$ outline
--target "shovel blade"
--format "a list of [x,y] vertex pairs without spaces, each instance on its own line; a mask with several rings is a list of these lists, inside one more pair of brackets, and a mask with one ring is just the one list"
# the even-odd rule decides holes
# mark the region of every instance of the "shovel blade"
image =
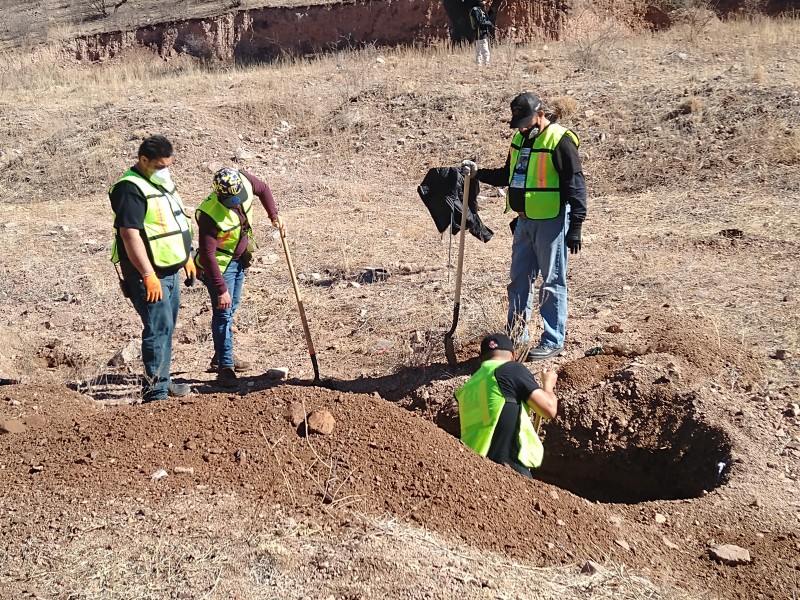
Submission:
[[[455,351],[454,342],[452,337],[456,330],[458,322],[460,310],[460,300],[457,298],[454,307],[452,325],[450,329],[445,333],[444,340],[446,357],[449,365],[453,366],[457,366],[457,359]],[[460,289],[457,293],[457,297],[460,294]],[[460,288],[460,284],[456,286]]]
[[444,340],[446,358],[450,366],[456,366],[458,361],[455,350],[453,338],[449,335],[445,335]]

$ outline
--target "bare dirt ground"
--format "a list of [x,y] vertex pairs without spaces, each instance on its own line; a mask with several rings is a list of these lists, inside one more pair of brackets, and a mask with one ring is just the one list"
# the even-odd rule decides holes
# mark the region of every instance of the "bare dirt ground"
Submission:
[[[567,43],[496,47],[492,68],[476,72],[469,49],[374,50],[242,70],[133,56],[99,67],[58,63],[45,54],[4,57],[0,98],[0,180],[6,193],[0,206],[0,376],[21,382],[0,388],[0,497],[0,596],[11,598],[796,598],[800,584],[800,508],[797,479],[800,454],[799,236],[800,163],[798,22],[760,20],[680,28],[653,36],[627,37],[615,32]],[[454,436],[453,391],[469,376],[480,337],[502,327],[511,236],[497,190],[481,189],[482,218],[496,233],[488,245],[468,238],[458,346],[460,366],[447,367],[441,338],[451,322],[454,283],[448,238],[440,239],[415,190],[428,168],[475,157],[481,165],[500,165],[508,148],[507,102],[522,89],[536,90],[579,136],[591,196],[583,252],[570,259],[570,305],[566,353],[551,363],[559,368],[559,417],[544,426],[547,458],[534,483],[472,454]],[[307,386],[312,373],[281,248],[264,216],[257,225],[261,256],[248,275],[236,330],[237,352],[255,364],[235,393],[221,393],[206,370],[212,352],[208,294],[201,288],[185,289],[172,360],[175,379],[193,384],[192,397],[137,405],[139,362],[107,363],[141,331],[136,315],[120,296],[108,255],[112,219],[105,191],[132,161],[143,136],[163,132],[177,145],[173,175],[189,205],[196,206],[208,191],[212,161],[241,165],[269,181],[286,222],[322,372],[334,389]],[[332,434],[301,437],[296,416],[326,409],[335,421]],[[745,548],[751,559],[735,566],[712,559],[711,550],[722,543]],[[289,381],[267,380],[265,371],[288,366]],[[368,284],[363,273],[384,268],[389,278]],[[597,563],[596,573],[579,573],[587,559]]]

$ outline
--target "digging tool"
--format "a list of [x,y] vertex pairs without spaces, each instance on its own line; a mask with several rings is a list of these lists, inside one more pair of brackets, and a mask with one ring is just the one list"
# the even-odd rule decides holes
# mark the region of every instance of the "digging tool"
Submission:
[[537,435],[539,434],[542,421],[542,416],[537,413],[534,418],[533,422],[533,426],[535,431]]
[[293,288],[296,298],[305,338],[312,364],[314,373],[314,383],[320,383],[320,377],[318,363],[309,328],[299,288],[295,271],[291,257],[285,232],[285,227],[280,227],[279,229],[281,240],[289,269]]
[[445,351],[448,364],[455,366],[457,362],[453,338],[458,322],[460,307],[462,278],[466,224],[467,220],[468,204],[471,181],[474,174],[471,168],[465,166],[464,183],[459,238],[459,250],[456,273],[454,307],[453,318],[451,329],[445,334],[444,339]]

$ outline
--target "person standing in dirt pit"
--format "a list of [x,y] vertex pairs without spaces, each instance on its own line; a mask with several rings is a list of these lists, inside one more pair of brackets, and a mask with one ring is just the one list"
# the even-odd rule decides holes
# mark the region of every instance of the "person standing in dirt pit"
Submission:
[[143,402],[160,400],[170,396],[184,396],[192,392],[189,384],[173,383],[170,376],[172,338],[179,311],[180,293],[179,271],[184,268],[188,281],[196,275],[195,265],[190,259],[192,247],[192,232],[190,222],[169,172],[173,159],[173,146],[164,136],[155,135],[143,140],[138,151],[138,160],[109,190],[116,234],[112,247],[112,263],[118,264],[122,273],[121,284],[125,295],[130,298],[143,323],[142,342],[142,356],[144,364]]
[[513,343],[508,336],[498,333],[486,337],[482,342],[480,351],[481,368],[454,394],[458,402],[462,442],[479,454],[501,464],[507,465],[524,476],[532,478],[530,469],[539,467],[543,458],[543,446],[533,426],[530,416],[531,411],[545,418],[555,418],[557,410],[557,398],[554,392],[557,375],[555,371],[544,367],[541,374],[542,388],[538,385],[530,371],[522,364],[514,360]]
[[210,367],[218,372],[217,381],[223,387],[234,388],[238,385],[236,372],[248,369],[250,365],[235,358],[233,350],[233,317],[240,303],[245,275],[245,269],[249,266],[255,246],[252,230],[253,222],[253,197],[258,196],[273,225],[280,229],[284,228],[268,184],[246,172],[226,167],[215,172],[212,182],[212,192],[197,209],[195,215],[199,228],[199,251],[196,258],[201,275],[208,289],[212,304],[212,336],[215,350]]
[[[546,118],[541,100],[531,93],[522,93],[512,100],[510,127],[519,129],[513,137],[505,166],[494,169],[477,169],[476,177],[481,182],[496,186],[508,186],[506,212],[513,211],[517,216],[511,223],[513,239],[508,297],[507,334],[516,336],[518,344],[527,344],[529,337],[527,325],[530,320],[534,298],[532,291],[534,282],[540,274],[543,279],[539,289],[539,308],[543,323],[543,331],[537,347],[530,350],[527,360],[540,360],[559,355],[563,349],[566,332],[567,310],[567,249],[574,255],[581,250],[582,227],[587,211],[585,182],[578,151],[579,139],[572,131]],[[476,166],[473,161],[464,161],[463,165],[475,172]]]
[[490,39],[492,38],[495,27],[494,21],[496,17],[496,13],[494,4],[487,14],[485,0],[480,0],[470,11],[469,15],[470,19],[470,23],[475,33],[476,39],[476,60],[479,67],[484,66],[489,66],[490,62]]

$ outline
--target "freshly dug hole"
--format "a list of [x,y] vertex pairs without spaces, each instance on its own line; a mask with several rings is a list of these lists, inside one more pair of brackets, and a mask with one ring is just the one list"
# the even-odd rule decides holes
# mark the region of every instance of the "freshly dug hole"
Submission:
[[672,356],[654,354],[631,360],[607,357],[586,358],[567,365],[562,369],[565,390],[557,419],[545,425],[545,456],[543,464],[536,472],[537,478],[591,500],[606,502],[630,503],[661,499],[695,498],[723,483],[731,461],[731,442],[726,434],[705,421],[695,408],[703,402],[696,392],[680,392],[676,385],[679,371]]
[[681,422],[664,424],[652,420],[646,431],[627,435],[623,432],[586,430],[578,423],[558,422],[550,425],[547,432],[545,457],[542,465],[535,473],[537,478],[593,501],[623,503],[635,503],[649,500],[695,498],[723,483],[730,460],[730,444],[724,433],[687,415]]
[[[655,352],[631,357],[601,355],[583,358],[565,364],[560,368],[557,389],[559,408],[557,419],[543,424],[542,433],[545,449],[544,463],[534,474],[539,479],[593,501],[631,503],[662,499],[681,499],[698,497],[724,483],[730,467],[732,443],[725,432],[709,423],[702,414],[703,399],[698,390],[707,385],[707,375],[673,353]],[[457,438],[460,434],[457,403],[451,397],[458,382],[429,383],[427,394],[412,393],[401,405],[430,419],[440,428]]]

